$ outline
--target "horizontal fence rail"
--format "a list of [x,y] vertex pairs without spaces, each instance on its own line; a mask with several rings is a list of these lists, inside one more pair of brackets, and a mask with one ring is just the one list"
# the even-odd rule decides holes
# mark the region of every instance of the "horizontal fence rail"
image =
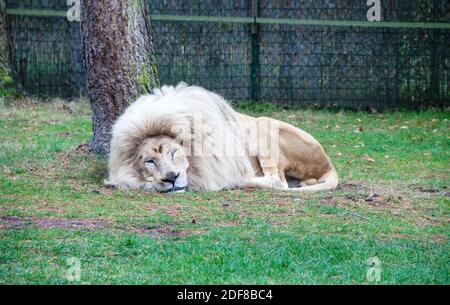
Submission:
[[[324,20],[302,19],[278,18],[229,17],[211,16],[197,16],[193,15],[189,16],[175,15],[160,15],[150,14],[152,21],[167,21],[190,22],[202,22],[225,23],[250,24],[254,23],[258,24],[287,25],[334,26],[339,27],[358,27],[381,28],[399,28],[422,29],[441,29],[446,30],[450,29],[450,23],[418,22],[407,22],[365,21]],[[66,17],[68,12],[61,10],[47,10],[25,9],[6,9],[7,15],[42,17]]]
[[[181,81],[202,86],[219,93],[228,99],[264,101],[291,106],[313,105],[347,107],[356,109],[375,108],[421,107],[431,105],[446,106],[450,104],[450,6],[447,0],[383,0],[383,21],[366,21],[366,1],[337,0],[331,5],[328,0],[318,1],[300,0],[284,2],[276,2],[269,0],[228,0],[212,1],[192,0],[148,1],[155,34],[159,76],[161,84],[175,84]],[[79,23],[68,21],[65,1],[53,0],[6,0],[8,23],[12,45],[12,60],[17,79],[29,93],[38,95],[71,97],[85,94],[85,80]]]

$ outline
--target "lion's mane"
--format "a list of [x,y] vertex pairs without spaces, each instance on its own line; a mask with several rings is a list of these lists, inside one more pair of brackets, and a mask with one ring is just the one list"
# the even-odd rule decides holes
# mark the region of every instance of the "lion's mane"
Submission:
[[[165,86],[154,90],[152,94],[143,96],[131,105],[119,118],[112,129],[112,137],[110,145],[109,166],[109,179],[104,183],[118,187],[136,189],[142,187],[144,183],[139,177],[132,166],[138,146],[145,138],[160,135],[164,135],[184,141],[194,141],[191,146],[200,145],[207,154],[202,156],[194,155],[188,156],[189,166],[187,173],[188,177],[188,189],[198,191],[213,191],[240,186],[253,176],[253,170],[244,145],[244,130],[239,124],[236,113],[228,103],[220,96],[202,88],[194,86],[187,86],[184,82],[176,86]],[[192,125],[194,116],[213,127],[201,131],[202,143],[196,143],[198,136],[192,137],[193,130]],[[233,154],[224,153],[221,148],[233,145]]]

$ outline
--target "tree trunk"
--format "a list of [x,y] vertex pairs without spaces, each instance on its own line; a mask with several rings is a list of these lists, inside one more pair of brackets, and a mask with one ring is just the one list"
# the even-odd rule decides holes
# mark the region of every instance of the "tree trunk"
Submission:
[[6,8],[4,0],[0,0],[0,96],[4,96],[11,95],[14,91],[14,82],[11,77],[10,70],[10,50],[9,39],[6,26]]
[[93,114],[93,137],[90,143],[90,151],[106,156],[109,152],[109,147],[111,128],[117,118],[131,102],[141,95],[147,93],[158,85],[155,50],[153,44],[153,33],[145,0],[83,0],[81,7],[81,29],[87,80],[87,88]]

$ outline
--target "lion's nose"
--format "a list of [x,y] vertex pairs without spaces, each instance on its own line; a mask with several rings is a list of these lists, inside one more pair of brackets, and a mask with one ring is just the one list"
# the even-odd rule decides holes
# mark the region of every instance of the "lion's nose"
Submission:
[[174,183],[178,177],[179,177],[180,173],[170,172],[168,173],[167,173],[164,179],[161,180],[164,182],[165,182],[169,183],[174,184]]

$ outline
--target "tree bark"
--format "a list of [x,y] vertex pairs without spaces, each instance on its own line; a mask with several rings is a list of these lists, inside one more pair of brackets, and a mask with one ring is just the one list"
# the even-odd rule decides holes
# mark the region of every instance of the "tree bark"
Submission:
[[4,0],[0,0],[0,96],[4,96],[11,95],[14,91],[14,82],[11,76],[10,69],[10,48],[6,22],[6,6]]
[[117,118],[131,102],[141,95],[149,92],[159,85],[153,41],[153,34],[147,6],[144,0],[83,0],[81,7],[81,29],[83,45],[84,61],[86,69],[88,94],[93,114],[93,137],[90,143],[90,151],[106,156],[109,152],[109,145],[111,134],[111,127]]

